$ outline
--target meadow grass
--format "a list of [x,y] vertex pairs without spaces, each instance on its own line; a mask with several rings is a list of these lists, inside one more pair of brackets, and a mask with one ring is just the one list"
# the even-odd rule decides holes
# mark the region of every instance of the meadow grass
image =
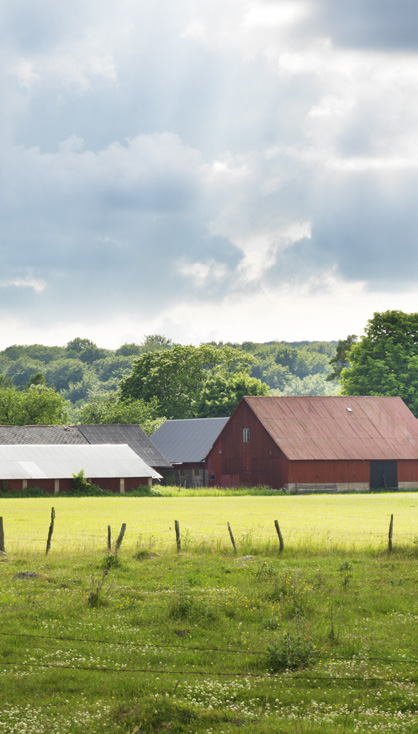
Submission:
[[[412,734],[415,730],[413,698],[416,669],[413,654],[415,634],[414,597],[413,494],[334,497],[274,497],[251,497],[217,498],[154,498],[0,500],[0,513],[5,521],[7,554],[1,558],[0,633],[0,731],[9,734],[76,734],[168,732],[319,734],[385,732]],[[195,523],[205,523],[206,542],[189,537],[181,554],[175,552],[174,529],[154,543],[140,535],[147,522],[153,522],[152,533],[161,538],[161,528],[178,518],[185,530],[184,515]],[[124,520],[129,528],[117,557],[105,553],[105,529],[109,520],[116,530]],[[339,533],[364,513],[369,537],[342,545]],[[46,539],[52,501],[58,516],[50,554],[45,557],[45,544],[29,543],[35,529]],[[385,538],[391,511],[395,516],[394,551],[390,554],[380,540],[380,525]],[[285,536],[285,552],[278,553],[278,543],[270,528],[262,532],[278,516]],[[234,553],[223,527],[227,519],[237,527],[238,555]],[[28,539],[13,546],[12,535],[15,529]],[[217,524],[216,511],[222,515],[222,523]],[[89,530],[89,542],[80,540]],[[297,534],[291,541],[290,528]]]
[[122,522],[128,523],[123,545],[131,549],[139,545],[165,551],[175,545],[174,520],[180,521],[183,549],[206,552],[211,549],[219,551],[230,544],[226,522],[231,524],[239,552],[249,552],[253,549],[276,552],[277,542],[274,520],[278,519],[286,546],[294,549],[306,547],[327,550],[359,547],[381,549],[386,545],[390,516],[394,513],[394,543],[400,546],[412,544],[416,538],[416,513],[417,495],[412,493],[367,495],[253,496],[201,496],[192,498],[183,496],[155,497],[68,498],[63,496],[27,499],[18,498],[0,499],[0,514],[4,521],[7,550],[12,553],[26,550],[44,552],[51,508],[55,507],[56,517],[52,547],[54,551],[79,552],[84,550],[102,552],[107,540],[107,525],[111,525],[113,534],[118,533]]

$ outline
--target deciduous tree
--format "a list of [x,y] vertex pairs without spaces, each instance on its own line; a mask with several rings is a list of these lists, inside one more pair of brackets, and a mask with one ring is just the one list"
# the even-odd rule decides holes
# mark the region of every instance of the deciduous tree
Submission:
[[367,395],[400,396],[416,416],[418,416],[418,313],[406,313],[399,311],[387,311],[383,313],[375,313],[368,323],[365,334],[358,343],[353,345],[348,355],[350,367],[342,370],[341,374],[343,395]]

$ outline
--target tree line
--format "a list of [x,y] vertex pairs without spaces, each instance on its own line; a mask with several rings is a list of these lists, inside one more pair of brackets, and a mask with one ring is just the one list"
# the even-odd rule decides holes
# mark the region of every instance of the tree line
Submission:
[[147,433],[152,433],[165,418],[179,418],[229,416],[243,395],[351,395],[399,395],[418,416],[418,314],[389,311],[373,314],[362,337],[351,335],[337,342],[281,342],[207,343],[196,347],[176,344],[162,335],[148,335],[138,344],[125,344],[115,350],[102,349],[88,339],[76,338],[63,347],[36,345],[13,345],[0,352],[0,424],[81,423],[139,423]]

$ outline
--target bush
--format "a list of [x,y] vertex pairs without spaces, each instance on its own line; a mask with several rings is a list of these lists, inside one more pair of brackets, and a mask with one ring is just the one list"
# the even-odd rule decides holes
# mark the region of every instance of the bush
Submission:
[[276,672],[288,669],[306,668],[311,663],[315,656],[315,650],[311,638],[307,635],[303,635],[299,633],[293,635],[290,631],[286,633],[282,639],[267,647],[267,666],[270,671]]
[[129,496],[140,497],[159,497],[163,496],[159,489],[155,487],[151,487],[147,485],[142,485],[128,492]]
[[49,497],[52,495],[50,493],[43,489],[35,487],[28,487],[28,488],[16,491],[12,490],[7,482],[2,481],[0,485],[0,498],[28,498],[45,497]]
[[98,485],[93,484],[87,481],[85,476],[83,468],[78,474],[73,474],[73,480],[72,489],[66,493],[69,496],[110,496],[113,494],[106,490],[101,489]]

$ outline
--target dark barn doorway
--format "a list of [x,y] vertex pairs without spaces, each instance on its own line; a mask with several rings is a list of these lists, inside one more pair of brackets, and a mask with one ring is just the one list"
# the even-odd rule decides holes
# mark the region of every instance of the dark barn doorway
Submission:
[[397,461],[381,460],[377,461],[370,461],[370,489],[398,489],[398,482]]

